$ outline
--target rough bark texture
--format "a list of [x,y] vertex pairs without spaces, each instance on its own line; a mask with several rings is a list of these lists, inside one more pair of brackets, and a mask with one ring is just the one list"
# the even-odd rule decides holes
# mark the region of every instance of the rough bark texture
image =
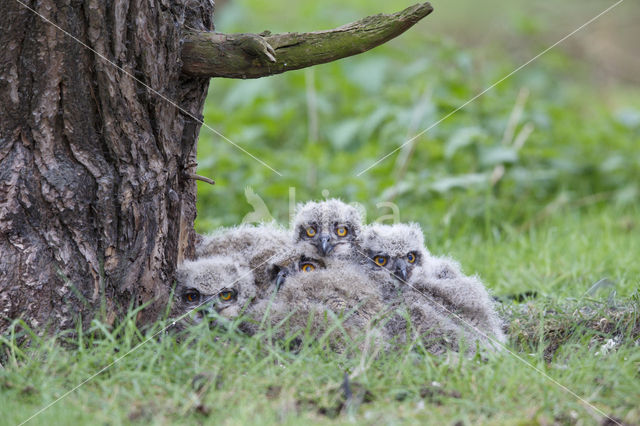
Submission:
[[[0,17],[0,250],[0,332],[12,319],[22,317],[33,329],[70,327],[78,316],[86,322],[101,305],[107,311],[107,319],[114,319],[120,310],[156,299],[166,300],[169,280],[178,257],[188,256],[195,215],[195,182],[187,176],[194,171],[198,123],[98,56],[14,0],[4,0]],[[188,77],[181,73],[180,49],[182,27],[212,31],[212,1],[164,0],[150,2],[138,0],[20,0],[197,117],[201,116],[209,79]],[[153,318],[163,306],[152,303],[144,314]]]
[[175,265],[193,254],[196,187],[196,143],[210,76],[255,78],[326,62],[365,51],[404,32],[433,10],[427,2],[392,15],[378,15],[326,32],[258,36],[253,34],[225,35],[212,33],[213,0],[3,0],[0,18],[0,242],[0,333],[16,318],[21,318],[36,331],[68,329],[80,318],[85,326],[99,309],[110,323],[128,308],[150,303],[142,313],[142,322],[154,319],[164,310]]
[[[411,6],[402,11],[390,15],[380,14],[368,17],[332,30],[305,33],[267,34],[234,34],[230,35],[195,31],[186,31],[182,57],[184,65],[183,71],[187,74],[197,76],[237,78],[258,78],[332,61],[364,52],[388,41],[404,32],[433,11],[429,2]],[[275,62],[270,54],[275,50]]]

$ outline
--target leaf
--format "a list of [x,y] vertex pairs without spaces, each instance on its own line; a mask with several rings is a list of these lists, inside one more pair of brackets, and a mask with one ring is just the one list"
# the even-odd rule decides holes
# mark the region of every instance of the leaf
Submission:
[[623,108],[625,109],[618,110],[615,114],[616,121],[626,127],[632,129],[640,127],[640,110],[629,108]]
[[247,106],[254,103],[259,96],[264,96],[274,89],[269,85],[267,80],[261,79],[255,79],[253,80],[243,80],[242,83],[236,84],[228,93],[223,103],[226,110],[230,111],[240,107]]
[[477,186],[483,186],[489,184],[489,174],[485,173],[475,173],[473,174],[468,174],[442,178],[432,183],[430,187],[433,190],[437,192],[444,193],[456,188],[467,188]]
[[481,137],[483,137],[487,134],[480,128],[476,127],[466,127],[468,128],[463,128],[455,132],[453,136],[447,141],[444,154],[446,159],[451,159],[457,150],[464,147],[469,145]]
[[619,205],[637,205],[638,201],[640,197],[640,190],[637,184],[629,184],[619,190],[615,193],[614,198],[615,202]]
[[365,140],[369,139],[373,133],[383,122],[389,118],[394,116],[394,112],[391,108],[384,104],[382,104],[375,110],[364,120],[363,127],[363,136]]
[[398,196],[415,189],[415,183],[410,182],[406,181],[402,181],[384,190],[377,199],[379,201],[384,201],[388,199],[394,195]]
[[390,60],[387,58],[374,57],[372,58],[353,60],[348,67],[348,77],[350,81],[365,90],[371,92],[380,92],[387,79],[387,70],[390,65]]
[[608,157],[599,165],[600,170],[606,173],[610,173],[620,169],[627,168],[627,163],[622,155],[618,154],[613,155]]
[[514,148],[502,146],[494,146],[492,147],[485,147],[480,150],[480,164],[486,167],[502,164],[512,164],[518,162],[518,153]]
[[332,145],[337,149],[344,149],[354,141],[359,132],[361,123],[358,119],[350,119],[342,122],[335,126],[329,133],[329,138]]
[[526,184],[531,183],[535,181],[548,180],[552,180],[557,178],[558,172],[554,169],[541,169],[533,170],[516,166],[510,170],[510,178],[517,182],[521,184]]

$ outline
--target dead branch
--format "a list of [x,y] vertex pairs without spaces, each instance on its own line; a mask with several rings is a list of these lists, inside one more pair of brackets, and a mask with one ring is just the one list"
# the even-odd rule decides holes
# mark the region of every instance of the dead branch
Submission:
[[364,52],[397,37],[433,11],[429,2],[411,6],[402,11],[392,14],[377,14],[331,30],[303,33],[271,34],[267,32],[260,35],[252,34],[224,34],[189,30],[184,33],[181,58],[183,63],[183,73],[199,77],[258,78],[329,62]]
[[193,173],[187,173],[186,176],[191,179],[202,181],[209,184],[214,185],[215,185],[215,181],[214,180],[207,177],[203,176]]

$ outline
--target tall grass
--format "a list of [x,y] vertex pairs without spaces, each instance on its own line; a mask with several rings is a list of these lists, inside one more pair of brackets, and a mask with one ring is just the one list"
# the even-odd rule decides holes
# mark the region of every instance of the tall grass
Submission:
[[[640,285],[640,98],[637,86],[594,85],[590,69],[567,52],[555,49],[359,177],[358,173],[489,86],[547,45],[539,36],[547,15],[515,10],[470,12],[463,6],[438,3],[431,21],[453,12],[451,23],[477,38],[484,19],[505,22],[494,29],[510,34],[507,55],[501,43],[464,49],[446,38],[447,25],[417,27],[395,41],[364,55],[306,70],[255,81],[213,81],[205,112],[206,122],[284,174],[282,179],[203,128],[199,143],[199,173],[216,179],[217,185],[199,185],[197,230],[204,233],[219,226],[237,224],[254,209],[245,196],[245,187],[262,200],[273,217],[286,224],[293,187],[296,201],[334,196],[364,204],[371,220],[390,211],[378,203],[393,200],[401,220],[421,223],[430,251],[458,258],[467,274],[478,273],[495,296],[504,301],[501,310],[509,321],[511,350],[619,422],[640,424],[638,289]],[[0,340],[0,424],[18,424],[52,402],[56,402],[30,421],[34,424],[104,423],[271,424],[329,423],[534,424],[595,424],[603,421],[601,415],[506,352],[493,358],[432,357],[417,343],[379,352],[354,349],[343,354],[330,351],[322,338],[293,351],[268,330],[254,339],[231,329],[195,327],[180,339],[163,331],[164,321],[140,330],[133,312],[111,327],[98,318],[88,330],[74,330],[52,336],[18,321]],[[275,0],[263,4],[238,0],[220,12],[218,28],[223,31],[302,30],[334,27],[368,13],[391,12],[409,5],[401,2],[287,2]],[[518,304],[508,297],[527,291],[537,296]],[[64,394],[108,366],[108,368],[57,402]],[[601,2],[590,2],[579,10],[590,13]],[[524,48],[516,41],[531,40]]]

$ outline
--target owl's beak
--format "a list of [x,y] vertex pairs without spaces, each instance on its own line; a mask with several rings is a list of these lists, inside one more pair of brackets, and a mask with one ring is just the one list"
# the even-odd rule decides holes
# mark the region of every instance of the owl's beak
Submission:
[[401,279],[404,283],[407,279],[408,275],[407,266],[407,262],[403,259],[398,259],[396,262],[395,268],[394,275],[397,279]]
[[207,318],[210,320],[215,317],[216,312],[213,300],[208,301],[202,305],[201,310],[203,317]]
[[284,283],[288,274],[288,269],[284,268],[278,272],[275,282],[276,290],[276,291],[280,289],[280,288]]
[[318,240],[316,240],[316,245],[317,249],[321,252],[323,256],[327,255],[333,250],[334,246],[330,244],[330,236],[327,234],[321,234]]
[[208,321],[211,326],[211,320],[213,316],[214,307],[213,307],[211,302],[205,300],[205,302],[192,312],[191,312],[190,316],[194,323],[198,324],[204,321]]

